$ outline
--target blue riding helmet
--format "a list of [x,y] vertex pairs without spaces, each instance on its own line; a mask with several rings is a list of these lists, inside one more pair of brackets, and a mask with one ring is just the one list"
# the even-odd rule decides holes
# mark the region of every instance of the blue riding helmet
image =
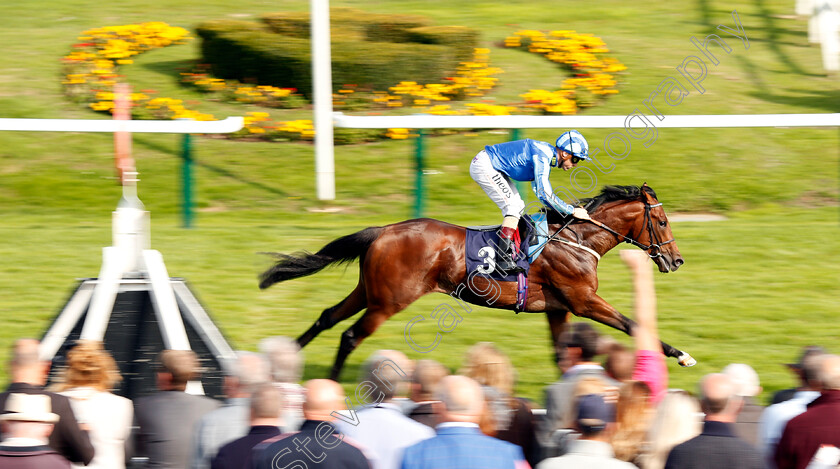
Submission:
[[[555,147],[570,154],[575,158],[583,160],[589,160],[588,153],[588,143],[581,133],[576,130],[572,130],[562,133],[561,136],[557,138]],[[555,164],[559,167],[562,161],[558,157]]]

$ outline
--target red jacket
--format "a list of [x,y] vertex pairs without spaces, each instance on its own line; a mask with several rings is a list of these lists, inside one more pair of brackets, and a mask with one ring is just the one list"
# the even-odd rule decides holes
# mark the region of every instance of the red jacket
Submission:
[[822,395],[809,404],[807,410],[789,421],[777,446],[775,460],[778,469],[805,469],[821,444],[829,444],[840,448],[840,390],[822,391]]

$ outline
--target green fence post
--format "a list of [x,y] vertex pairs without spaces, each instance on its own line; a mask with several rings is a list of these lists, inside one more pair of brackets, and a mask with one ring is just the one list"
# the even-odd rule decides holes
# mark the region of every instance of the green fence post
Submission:
[[192,168],[191,145],[191,134],[184,134],[182,141],[182,206],[183,228],[192,228],[193,213],[192,200]]
[[424,133],[423,129],[417,129],[417,132],[415,142],[415,168],[416,172],[415,177],[415,186],[414,217],[419,218],[423,216],[424,192],[423,193],[424,150],[423,143],[424,137]]

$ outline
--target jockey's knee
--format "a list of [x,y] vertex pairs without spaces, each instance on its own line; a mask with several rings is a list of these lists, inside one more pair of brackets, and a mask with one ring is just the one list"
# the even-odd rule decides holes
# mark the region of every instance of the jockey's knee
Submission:
[[518,200],[513,200],[509,203],[504,212],[504,216],[509,216],[513,217],[520,218],[523,213],[525,206],[524,202],[520,199]]

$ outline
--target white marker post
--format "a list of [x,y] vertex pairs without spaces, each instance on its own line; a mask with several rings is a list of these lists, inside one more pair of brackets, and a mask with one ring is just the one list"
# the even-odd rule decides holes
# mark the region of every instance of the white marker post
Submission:
[[332,89],[330,35],[329,0],[311,0],[311,38],[314,117],[316,169],[317,198],[323,200],[335,200],[334,161],[334,146],[332,115]]

